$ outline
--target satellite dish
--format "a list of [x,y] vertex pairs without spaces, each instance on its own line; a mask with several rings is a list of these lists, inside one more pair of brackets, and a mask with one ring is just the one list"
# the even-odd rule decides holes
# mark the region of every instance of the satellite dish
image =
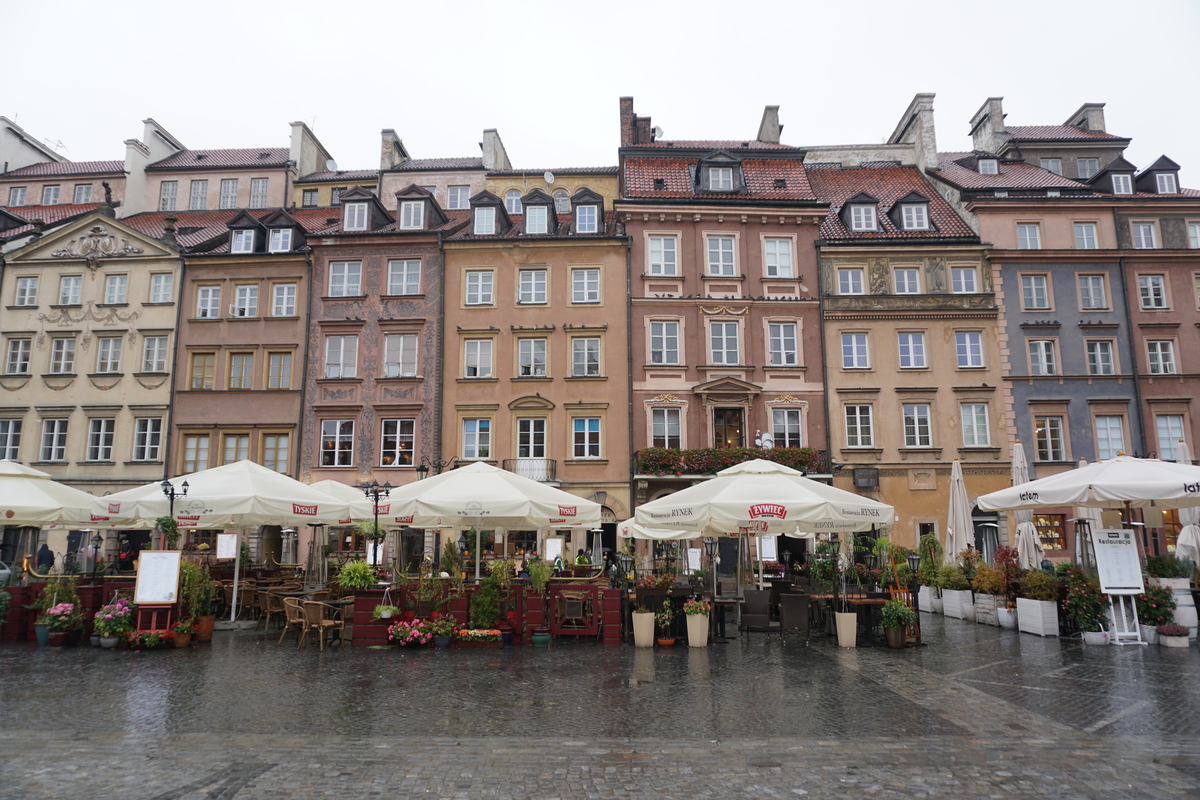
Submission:
[[553,184],[555,181],[555,177],[553,173],[549,171],[544,173],[543,178],[547,184]]
[[652,135],[655,140],[663,138],[664,133],[663,129],[658,126],[654,126],[651,130]]
[[326,169],[329,171],[337,171],[338,167],[336,161],[331,158],[326,161]]

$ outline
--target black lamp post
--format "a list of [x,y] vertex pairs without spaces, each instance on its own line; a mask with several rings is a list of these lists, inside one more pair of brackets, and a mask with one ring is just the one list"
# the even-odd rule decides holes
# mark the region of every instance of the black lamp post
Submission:
[[92,584],[96,585],[96,580],[97,564],[101,557],[101,548],[103,544],[103,539],[97,530],[93,534],[90,541],[92,546],[92,559],[93,563],[92,576]]
[[430,470],[429,466],[424,461],[416,468],[417,480],[423,480],[428,477]]
[[422,480],[429,475],[431,468],[435,475],[441,474],[442,471],[454,462],[450,459],[445,460],[433,459],[423,457],[420,464],[416,469],[418,475],[418,479]]
[[[382,487],[374,479],[370,484],[364,482],[361,487],[366,498],[372,499],[373,503],[374,526],[372,539],[374,551],[374,564],[378,566],[378,549],[380,540],[378,519],[379,515],[379,503],[381,499],[386,499],[390,494],[391,487],[389,481]],[[403,539],[401,535],[400,555],[401,559],[401,564],[403,567]]]
[[[189,483],[185,479],[181,485],[182,492],[177,491],[168,479],[164,479],[161,484],[162,491],[169,501],[169,515],[173,520],[174,516],[174,504],[176,499],[188,496]],[[165,549],[165,539],[163,543]]]
[[920,623],[918,594],[919,592],[919,582],[918,578],[920,561],[920,555],[914,551],[907,556],[907,561],[910,568],[911,575],[910,582],[910,595],[914,610],[917,612],[915,626],[917,633],[917,640],[920,641]]
[[[705,537],[703,543],[705,552],[709,560],[709,567],[712,574],[712,611],[710,615],[710,639],[714,644],[725,643],[729,641],[723,636],[717,636],[718,627],[716,621],[716,616],[718,612],[717,599],[717,576],[716,557],[718,550],[718,541],[716,537]],[[724,607],[720,606],[720,613],[724,616]],[[722,620],[721,630],[725,624]]]

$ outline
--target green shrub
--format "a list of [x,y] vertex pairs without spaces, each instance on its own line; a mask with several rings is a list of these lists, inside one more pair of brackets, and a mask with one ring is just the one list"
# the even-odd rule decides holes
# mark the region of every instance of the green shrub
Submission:
[[1040,570],[1031,570],[1021,578],[1019,596],[1027,599],[1041,601],[1057,601],[1059,597],[1059,584],[1054,578]]
[[1004,591],[1003,576],[995,569],[987,564],[980,564],[977,568],[975,577],[972,582],[972,588],[976,593],[988,595],[1002,595]]
[[914,625],[916,621],[916,612],[900,599],[893,599],[884,604],[881,608],[881,624],[885,627],[905,628]]
[[1194,570],[1195,566],[1189,559],[1180,559],[1173,555],[1163,554],[1164,555],[1151,556],[1147,558],[1146,572],[1153,577],[1170,579],[1177,578],[1191,578]]
[[496,579],[490,576],[482,579],[479,586],[471,596],[470,603],[470,617],[471,627],[477,629],[495,629],[499,613],[499,591]]
[[337,576],[338,585],[345,591],[361,591],[373,588],[376,582],[376,576],[374,568],[365,561],[356,559],[345,564]]
[[964,573],[962,567],[954,565],[945,565],[939,569],[938,578],[938,583],[941,589],[962,591],[969,590],[971,586]]

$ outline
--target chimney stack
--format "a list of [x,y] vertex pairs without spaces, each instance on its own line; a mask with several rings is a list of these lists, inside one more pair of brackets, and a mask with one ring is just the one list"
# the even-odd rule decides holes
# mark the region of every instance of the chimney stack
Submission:
[[1005,141],[1004,133],[1005,129],[1004,118],[1002,107],[1002,97],[989,97],[971,119],[970,123],[974,150],[990,153],[999,153]]
[[503,144],[496,129],[484,129],[483,134],[483,140],[481,144],[483,168],[488,171],[513,169]]
[[393,129],[382,129],[381,136],[380,170],[386,170],[391,169],[409,159],[409,156],[401,140]]
[[765,107],[757,137],[757,141],[767,143],[779,144],[781,139],[781,134],[783,126],[780,124],[778,114],[779,106],[775,105],[769,105]]

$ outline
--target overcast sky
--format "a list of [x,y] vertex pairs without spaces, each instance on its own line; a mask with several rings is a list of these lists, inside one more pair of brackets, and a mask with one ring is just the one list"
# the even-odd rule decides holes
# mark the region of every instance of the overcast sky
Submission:
[[288,146],[289,121],[306,120],[343,169],[377,168],[380,129],[395,128],[414,157],[478,156],[482,129],[497,127],[515,167],[545,168],[617,164],[619,96],[632,94],[638,114],[650,115],[668,139],[754,138],[764,105],[778,104],[787,145],[874,143],[885,141],[915,92],[934,92],[939,150],[969,150],[969,118],[988,96],[1002,96],[1009,125],[1060,124],[1084,102],[1104,102],[1108,131],[1134,139],[1126,155],[1140,169],[1165,152],[1183,166],[1182,184],[1200,189],[1200,105],[1195,98],[1200,5],[1196,0],[955,2],[660,2],[656,0],[577,2],[293,2],[206,0],[196,3],[64,0],[49,4],[11,1],[1,10],[9,79],[0,95],[0,111],[71,160],[124,159],[124,139],[142,137],[141,119],[151,116],[190,148]]

